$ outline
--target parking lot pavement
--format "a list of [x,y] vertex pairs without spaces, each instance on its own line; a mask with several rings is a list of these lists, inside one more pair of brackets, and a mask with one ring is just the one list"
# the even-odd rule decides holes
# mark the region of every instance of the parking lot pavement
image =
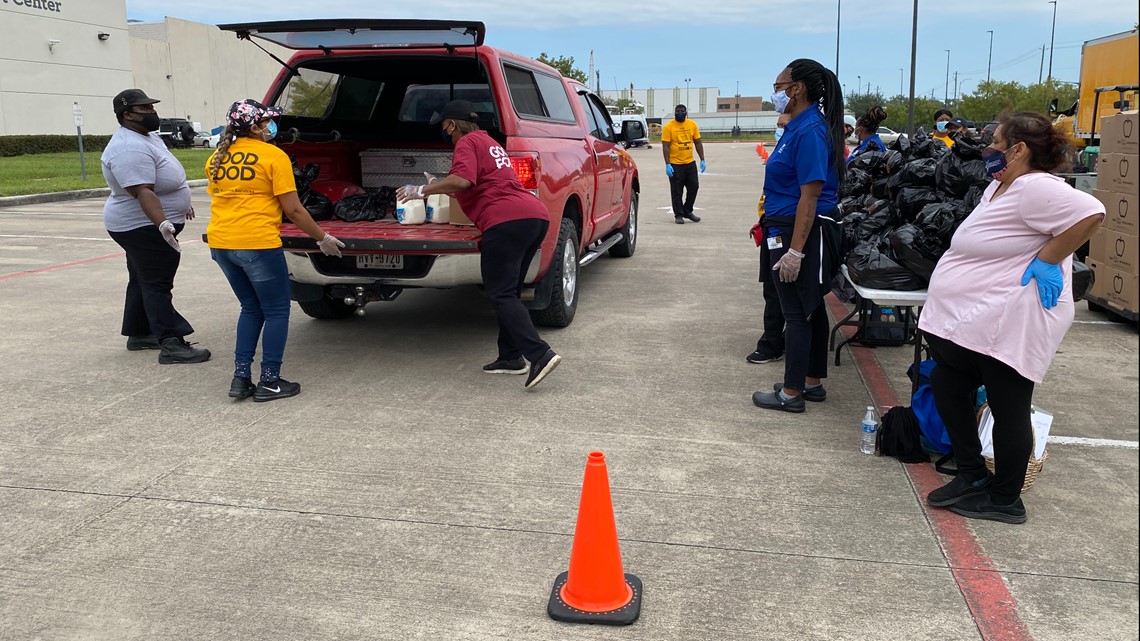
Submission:
[[[365,318],[316,322],[294,309],[283,375],[305,386],[297,398],[262,404],[227,399],[237,302],[197,236],[205,229],[209,202],[195,189],[196,220],[187,230],[174,302],[215,357],[200,365],[158,366],[154,352],[127,352],[118,331],[126,273],[118,248],[102,231],[99,200],[0,209],[0,391],[5,407],[0,429],[0,628],[2,639],[592,639],[791,640],[982,639],[960,581],[970,568],[951,568],[936,523],[932,525],[903,465],[857,452],[857,425],[871,396],[849,353],[827,381],[829,399],[796,416],[757,410],[748,396],[780,379],[782,366],[747,364],[762,317],[755,249],[748,236],[762,173],[751,145],[708,145],[709,167],[697,201],[703,223],[674,225],[658,149],[631,151],[642,167],[641,230],[633,259],[600,258],[582,273],[579,311],[572,327],[542,333],[566,362],[534,392],[524,392],[521,377],[483,375],[478,368],[494,356],[496,321],[478,290],[409,291],[392,303],[372,303]],[[1027,634],[1006,639],[1137,639],[1137,450],[1051,444],[1049,461],[1027,497],[1028,525],[969,524],[969,532],[1013,599]],[[592,449],[606,452],[624,566],[646,585],[641,620],[626,630],[559,624],[544,614],[551,583],[567,567],[585,458]],[[1035,402],[1056,414],[1053,434],[1135,442],[1138,389],[1136,332],[1082,311]],[[902,399],[910,348],[855,349],[863,363],[873,360]]]

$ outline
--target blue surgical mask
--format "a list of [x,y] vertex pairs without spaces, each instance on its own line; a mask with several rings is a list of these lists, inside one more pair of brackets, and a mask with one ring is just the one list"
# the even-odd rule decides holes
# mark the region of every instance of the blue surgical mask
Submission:
[[935,123],[936,130],[940,132],[945,132],[948,122],[949,121],[939,121]]
[[786,90],[780,90],[772,95],[771,100],[777,113],[783,113],[789,104],[790,100],[785,91]]
[[1008,167],[1008,162],[1004,152],[991,147],[987,147],[982,150],[982,157],[988,174],[995,180],[1000,180]]
[[278,132],[278,126],[276,122],[271,120],[268,124],[266,128],[268,136],[267,140],[272,140],[277,136]]
[[684,122],[687,116],[687,112],[679,111],[675,113],[675,120],[679,122]]
[[776,141],[778,143],[784,134],[784,128],[780,127],[775,130],[774,137]]

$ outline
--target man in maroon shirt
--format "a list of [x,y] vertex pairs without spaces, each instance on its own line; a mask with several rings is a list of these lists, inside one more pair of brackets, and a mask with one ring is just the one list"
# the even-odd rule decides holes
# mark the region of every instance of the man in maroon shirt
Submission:
[[495,308],[499,323],[498,359],[482,368],[484,372],[492,374],[524,374],[529,373],[525,386],[528,390],[539,384],[562,360],[540,337],[520,296],[529,264],[540,247],[549,226],[549,215],[544,204],[533,194],[524,189],[505,150],[476,124],[477,116],[469,102],[462,100],[448,102],[443,111],[432,116],[431,124],[441,124],[441,135],[454,145],[452,166],[446,178],[429,181],[429,185],[406,185],[397,191],[401,202],[436,194],[454,195],[465,214],[482,233],[481,266],[483,284]]

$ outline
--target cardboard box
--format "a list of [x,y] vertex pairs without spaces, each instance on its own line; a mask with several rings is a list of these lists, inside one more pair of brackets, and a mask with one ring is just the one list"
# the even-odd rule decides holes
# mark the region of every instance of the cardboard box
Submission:
[[1140,156],[1133,154],[1100,153],[1097,163],[1097,185],[1100,189],[1117,193],[1134,194],[1138,192],[1140,169]]
[[1100,148],[1101,153],[1114,153],[1135,155],[1140,154],[1140,130],[1138,130],[1138,110],[1132,110],[1101,118],[1099,132],[1101,141]]
[[1088,257],[1093,259],[1101,263],[1106,263],[1107,245],[1106,246],[1107,228],[1102,225],[1094,233],[1089,242],[1089,250]]
[[450,218],[449,224],[467,226],[473,226],[474,224],[464,213],[458,201],[452,195],[449,206]]
[[1113,268],[1130,275],[1140,274],[1140,238],[1113,230],[1102,228],[1097,233],[1104,232],[1100,240],[1101,244],[1094,255],[1092,243],[1090,245],[1090,257]]
[[1125,311],[1132,312],[1140,311],[1140,276],[1132,274],[1127,274],[1094,260],[1090,258],[1084,262],[1094,271],[1094,282],[1089,294]]
[[1135,193],[1121,193],[1099,190],[1094,190],[1093,195],[1104,204],[1106,212],[1103,227],[1132,235],[1140,235],[1140,197]]

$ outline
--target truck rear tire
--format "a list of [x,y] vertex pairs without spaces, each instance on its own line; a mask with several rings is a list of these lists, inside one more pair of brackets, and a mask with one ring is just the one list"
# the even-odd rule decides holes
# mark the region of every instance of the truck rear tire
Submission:
[[553,283],[549,306],[543,310],[531,310],[532,319],[536,325],[550,327],[566,327],[571,323],[574,317],[578,300],[579,272],[579,259],[577,231],[573,221],[564,217],[561,222],[554,257],[550,268],[543,278],[553,279]]
[[637,221],[639,202],[639,195],[637,191],[631,190],[630,199],[630,205],[627,220],[620,231],[624,239],[609,249],[609,253],[611,257],[626,258],[631,257],[634,253],[636,248],[637,234]]
[[343,300],[331,297],[327,292],[321,299],[310,301],[298,301],[298,304],[304,313],[313,318],[323,320],[331,320],[342,319],[350,317],[355,313],[355,307],[345,304]]

